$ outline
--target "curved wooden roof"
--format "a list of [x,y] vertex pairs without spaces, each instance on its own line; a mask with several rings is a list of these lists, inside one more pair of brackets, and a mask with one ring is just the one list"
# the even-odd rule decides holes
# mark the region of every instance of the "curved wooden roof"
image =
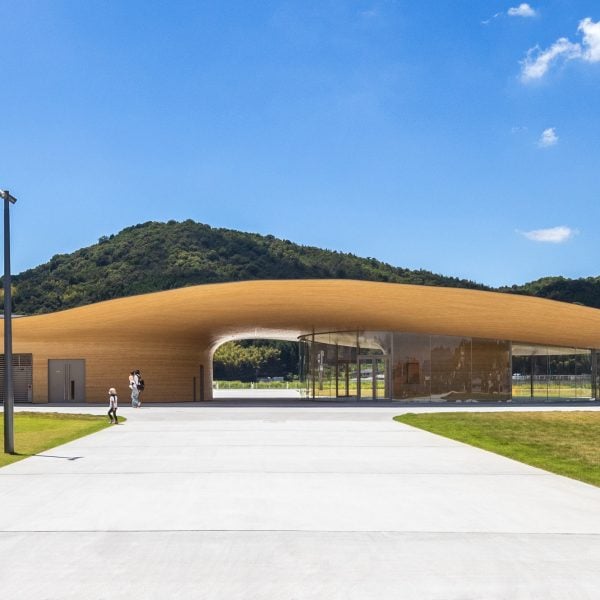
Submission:
[[524,296],[462,289],[346,280],[270,280],[195,286],[113,300],[51,314],[14,319],[14,338],[20,342],[62,340],[89,342],[102,342],[114,340],[163,340],[172,344],[178,340],[214,347],[228,339],[248,337],[270,337],[295,340],[298,335],[311,332],[359,329],[384,330],[478,337],[584,348],[600,348],[600,310],[571,304]]

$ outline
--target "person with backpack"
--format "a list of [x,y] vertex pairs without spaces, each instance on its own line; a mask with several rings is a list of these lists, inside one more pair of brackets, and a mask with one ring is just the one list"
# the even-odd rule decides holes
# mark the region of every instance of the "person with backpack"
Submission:
[[132,407],[135,408],[139,407],[139,394],[136,377],[136,372],[131,370],[129,377],[129,387],[131,391],[131,399]]
[[141,401],[140,392],[144,391],[145,387],[144,381],[141,376],[140,370],[136,370],[134,373],[135,386],[136,386],[138,394],[137,395],[137,406],[140,407],[141,405]]

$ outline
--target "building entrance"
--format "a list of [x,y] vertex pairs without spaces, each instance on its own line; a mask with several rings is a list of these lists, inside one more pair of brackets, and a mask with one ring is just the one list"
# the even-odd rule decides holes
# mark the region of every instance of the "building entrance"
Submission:
[[358,356],[358,373],[357,395],[359,399],[368,400],[378,400],[389,399],[388,372],[388,360],[387,356],[376,356],[371,355],[367,356]]
[[348,360],[342,360],[337,362],[336,381],[336,398],[347,398],[349,399],[357,396],[357,368],[356,363]]
[[51,359],[48,361],[49,395],[49,402],[85,402],[85,360],[81,359]]

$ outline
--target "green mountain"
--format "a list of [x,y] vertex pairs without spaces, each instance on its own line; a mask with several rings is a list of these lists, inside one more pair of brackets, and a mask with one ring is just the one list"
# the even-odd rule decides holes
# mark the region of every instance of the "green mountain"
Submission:
[[[273,237],[217,228],[187,220],[183,222],[171,221],[167,223],[149,222],[124,229],[120,233],[101,238],[98,243],[69,254],[55,255],[49,262],[14,276],[14,311],[20,314],[35,314],[55,311],[120,297],[199,284],[260,279],[338,278],[484,289],[490,289],[471,281],[438,275],[424,270],[412,270],[395,267],[372,258],[361,258],[354,255],[300,245]],[[572,280],[561,278],[549,278],[521,286],[502,289],[509,292],[530,294],[600,307],[600,279]]]
[[558,276],[559,277],[547,277],[518,286],[504,287],[498,291],[536,296],[556,300],[580,304],[596,308],[600,308],[600,277],[592,277],[576,279],[571,279]]

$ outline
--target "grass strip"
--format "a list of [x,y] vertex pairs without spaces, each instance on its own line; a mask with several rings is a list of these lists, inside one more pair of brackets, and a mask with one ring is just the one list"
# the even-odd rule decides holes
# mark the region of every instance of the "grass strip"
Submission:
[[[101,430],[110,426],[107,416],[78,414],[24,412],[14,412],[14,421],[15,455],[3,453],[4,445],[4,432],[2,427],[0,433],[0,450],[0,467],[4,466],[45,451],[49,449]],[[119,417],[119,422],[126,420]]]
[[405,414],[395,417],[396,421],[484,449],[554,473],[595,485],[600,487],[600,411],[562,411],[508,412],[465,412]]

